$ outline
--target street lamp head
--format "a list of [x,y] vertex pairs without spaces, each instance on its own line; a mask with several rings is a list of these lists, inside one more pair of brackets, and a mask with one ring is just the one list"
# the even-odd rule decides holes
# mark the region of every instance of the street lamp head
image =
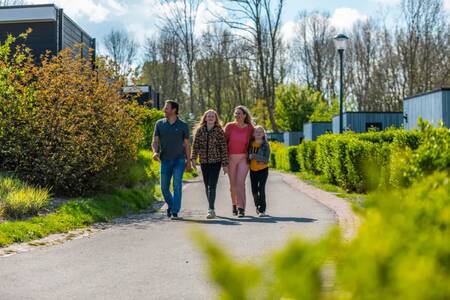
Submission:
[[345,35],[343,34],[339,34],[335,36],[334,39],[335,46],[337,50],[344,51],[347,47],[347,42],[349,38]]

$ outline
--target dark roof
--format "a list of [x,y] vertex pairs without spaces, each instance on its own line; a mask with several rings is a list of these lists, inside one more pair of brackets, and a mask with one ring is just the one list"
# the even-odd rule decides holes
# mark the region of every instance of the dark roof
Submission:
[[415,98],[420,97],[431,94],[444,91],[450,91],[450,87],[443,87],[430,91],[426,92],[411,96],[407,97],[404,98],[404,101],[410,100]]
[[59,8],[54,4],[34,4],[32,5],[17,5],[5,6],[1,6],[0,9],[17,8],[24,8],[41,7],[52,7]]
[[[344,114],[374,114],[372,113],[379,114],[403,114],[403,112],[389,112],[373,111],[361,111],[357,112],[344,112]],[[333,117],[339,117],[339,113],[338,115],[334,115]]]

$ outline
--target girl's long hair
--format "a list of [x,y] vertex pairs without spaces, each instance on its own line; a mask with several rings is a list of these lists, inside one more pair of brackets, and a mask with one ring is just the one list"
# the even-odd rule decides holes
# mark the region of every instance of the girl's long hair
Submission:
[[221,129],[222,129],[221,121],[218,114],[215,110],[211,109],[208,109],[203,115],[200,120],[196,125],[193,130],[194,134],[195,135],[199,129],[206,125],[206,118],[209,113],[214,113],[216,118],[215,125],[217,127]]
[[[263,126],[258,125],[254,127],[254,131],[255,133],[257,129],[262,129],[264,133],[263,140],[263,141],[267,142],[267,138],[266,131]],[[250,142],[253,142],[255,140],[254,133],[251,137]]]
[[245,115],[244,123],[251,125],[253,125],[253,121],[252,116],[250,111],[247,107],[240,105],[235,108],[236,111],[238,109],[242,111]]

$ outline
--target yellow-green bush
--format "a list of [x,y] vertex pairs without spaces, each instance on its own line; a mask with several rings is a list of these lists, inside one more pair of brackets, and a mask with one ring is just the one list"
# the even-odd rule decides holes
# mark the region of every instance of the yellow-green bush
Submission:
[[112,70],[101,59],[97,63],[97,69],[93,71],[90,58],[73,57],[72,50],[68,49],[51,58],[43,57],[41,66],[35,66],[28,50],[19,49],[13,54],[10,49],[15,38],[9,37],[5,44],[0,44],[0,169],[13,171],[28,182],[51,188],[56,194],[81,194],[115,185],[117,176],[132,162],[136,160],[138,147],[142,140],[139,122],[130,112],[132,104],[125,102],[118,93],[123,83],[112,79]]
[[290,147],[286,147],[280,148],[275,151],[274,152],[274,156],[276,163],[276,167],[281,170],[285,171],[298,172],[299,170],[299,165],[297,159],[297,153],[298,147],[296,146],[292,146]]
[[270,142],[270,146],[271,150],[269,163],[270,167],[275,168],[277,168],[276,162],[276,158],[275,156],[277,152],[285,147],[282,143],[276,142]]
[[316,165],[316,142],[310,141],[305,141],[298,146],[297,159],[299,166],[300,170],[303,172],[307,172],[313,174],[317,174],[318,172]]
[[[447,172],[445,172],[436,174],[408,188],[387,193],[382,191],[369,197],[363,212],[364,221],[356,237],[351,242],[346,242],[335,232],[317,242],[308,242],[296,240],[289,243],[281,250],[274,253],[261,264],[254,264],[247,270],[248,263],[240,263],[226,255],[223,250],[212,243],[204,241],[205,237],[201,238],[199,243],[209,259],[213,279],[220,289],[221,295],[235,295],[234,290],[239,288],[240,299],[371,299],[393,299],[442,300],[450,298],[450,181]],[[226,282],[235,282],[242,278],[253,277],[250,285],[227,285]],[[224,265],[222,261],[234,261]]]
[[13,176],[4,174],[0,174],[0,216],[12,218],[17,218],[29,215],[34,215],[47,205],[50,198],[50,192],[46,189],[36,188],[28,185]]

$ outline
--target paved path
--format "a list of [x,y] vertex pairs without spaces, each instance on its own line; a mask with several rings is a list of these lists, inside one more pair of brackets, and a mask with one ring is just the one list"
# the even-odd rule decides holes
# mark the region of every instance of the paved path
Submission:
[[285,183],[280,174],[271,173],[268,185],[268,213],[273,217],[261,219],[256,217],[253,201],[248,192],[248,217],[241,219],[231,217],[231,206],[228,191],[228,182],[224,175],[220,178],[217,203],[217,213],[221,218],[214,220],[205,220],[207,205],[202,182],[188,183],[184,191],[183,213],[184,221],[172,221],[165,219],[162,213],[140,215],[118,223],[87,238],[74,240],[61,245],[39,248],[33,251],[0,259],[0,299],[147,299],[213,299],[215,291],[205,275],[205,262],[189,238],[189,231],[194,226],[200,227],[226,247],[232,255],[246,259],[257,259],[270,250],[281,246],[285,240],[294,235],[299,235],[311,239],[318,238],[337,222],[334,212]]

